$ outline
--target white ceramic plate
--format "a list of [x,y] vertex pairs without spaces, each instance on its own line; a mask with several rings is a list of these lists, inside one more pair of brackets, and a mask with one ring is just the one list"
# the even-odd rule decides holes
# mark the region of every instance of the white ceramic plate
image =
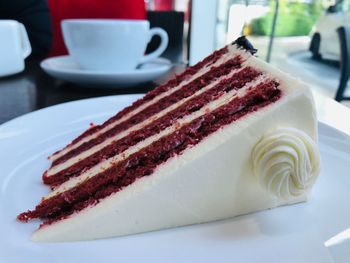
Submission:
[[170,61],[164,58],[157,58],[151,61],[141,65],[138,69],[123,72],[103,71],[82,70],[74,60],[69,56],[57,56],[59,57],[54,57],[43,60],[40,65],[45,72],[55,78],[79,84],[85,86],[96,86],[105,87],[105,86],[118,88],[119,87],[125,87],[134,85],[155,80],[167,72],[168,72],[172,65]]
[[90,125],[91,121],[99,123],[136,99],[138,95],[97,98],[68,103],[44,109],[21,117],[0,126],[0,262],[114,262],[279,262],[317,263],[330,262],[349,262],[350,254],[350,176],[349,172],[350,156],[350,137],[324,124],[320,124],[320,145],[322,161],[322,172],[315,186],[311,199],[306,203],[261,212],[222,221],[123,237],[102,240],[68,243],[34,243],[30,241],[30,235],[38,227],[38,221],[26,224],[20,223],[15,220],[17,214],[35,205],[41,196],[49,191],[41,184],[41,175],[49,163],[46,158],[51,153],[64,145]]

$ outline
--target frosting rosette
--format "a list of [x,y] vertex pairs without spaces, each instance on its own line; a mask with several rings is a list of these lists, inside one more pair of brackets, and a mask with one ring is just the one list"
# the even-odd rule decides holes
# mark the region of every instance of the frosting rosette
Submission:
[[279,198],[288,199],[299,196],[308,191],[315,181],[320,171],[320,159],[317,144],[309,135],[302,131],[294,128],[281,128],[263,136],[253,149],[252,154],[253,170],[259,181],[260,185]]

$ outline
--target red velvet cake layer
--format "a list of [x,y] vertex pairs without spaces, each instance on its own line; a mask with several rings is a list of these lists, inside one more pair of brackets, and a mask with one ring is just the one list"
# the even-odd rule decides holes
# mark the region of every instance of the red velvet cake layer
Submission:
[[107,146],[94,154],[59,172],[48,177],[44,177],[45,183],[53,186],[57,186],[72,177],[77,176],[83,171],[85,171],[102,161],[114,156],[124,151],[128,148],[147,138],[160,132],[181,118],[191,113],[201,109],[206,104],[216,99],[220,96],[234,89],[238,90],[251,81],[258,77],[261,73],[254,69],[247,66],[229,78],[221,80],[219,83],[212,88],[198,96],[193,98],[171,112],[139,130],[132,132],[127,136]]
[[18,216],[18,220],[25,221],[36,218],[46,219],[46,224],[59,220],[83,209],[90,205],[94,205],[104,198],[118,191],[124,187],[129,185],[139,178],[150,175],[154,172],[155,168],[165,162],[174,155],[179,155],[186,149],[197,144],[212,133],[244,116],[276,101],[281,97],[281,92],[278,88],[279,84],[274,81],[269,80],[251,89],[242,97],[236,97],[228,103],[209,113],[205,114],[171,134],[160,139],[149,146],[130,156],[125,160],[117,164],[73,188],[65,192],[42,201],[34,210],[23,213]]
[[57,159],[52,163],[52,167],[61,163],[75,156],[84,151],[85,151],[111,137],[141,122],[158,113],[168,107],[192,95],[197,91],[205,87],[209,84],[214,80],[225,75],[229,74],[233,69],[237,69],[241,67],[242,59],[240,56],[237,56],[224,63],[217,67],[213,67],[212,70],[201,76],[197,78],[177,91],[173,93],[168,96],[163,98],[153,105],[151,105],[145,109],[107,131],[96,138],[84,143],[78,147],[70,151],[64,155]]
[[[149,92],[143,97],[134,102],[133,104],[125,108],[112,117],[101,125],[94,126],[87,130],[79,136],[66,146],[67,147],[78,142],[84,138],[100,130],[108,125],[113,122],[121,118],[132,111],[156,97],[162,93],[167,91],[175,87],[185,80],[189,78],[196,73],[203,67],[208,64],[208,66],[213,64],[221,57],[228,52],[228,47],[226,46],[221,49],[216,51],[193,66],[189,67],[183,72],[174,78],[170,80],[166,83],[157,87],[153,90]],[[52,155],[54,155],[61,151],[58,151]]]

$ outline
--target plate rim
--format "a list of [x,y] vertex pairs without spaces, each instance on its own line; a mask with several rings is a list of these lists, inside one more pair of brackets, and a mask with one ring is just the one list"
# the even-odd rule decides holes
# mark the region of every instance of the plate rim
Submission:
[[134,101],[133,102],[140,98],[145,94],[143,93],[132,93],[134,94],[129,94],[111,95],[96,97],[81,99],[70,101],[60,103],[53,105],[48,106],[43,108],[32,111],[16,117],[1,124],[0,125],[0,131],[10,125],[14,122],[19,121],[26,118],[31,115],[38,114],[39,114],[46,111],[50,111],[60,107],[69,105],[71,104],[82,103],[95,100],[104,99],[114,99],[118,97],[133,97]]

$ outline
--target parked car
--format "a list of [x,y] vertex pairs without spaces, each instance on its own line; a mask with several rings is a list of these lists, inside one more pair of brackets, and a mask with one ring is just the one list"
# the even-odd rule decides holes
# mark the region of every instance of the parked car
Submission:
[[318,59],[322,58],[334,60],[340,60],[340,48],[339,39],[336,30],[341,26],[350,25],[350,0],[341,0],[334,5],[330,6],[327,10],[318,20],[315,24],[311,32],[311,41],[309,49],[311,51],[313,58]]

